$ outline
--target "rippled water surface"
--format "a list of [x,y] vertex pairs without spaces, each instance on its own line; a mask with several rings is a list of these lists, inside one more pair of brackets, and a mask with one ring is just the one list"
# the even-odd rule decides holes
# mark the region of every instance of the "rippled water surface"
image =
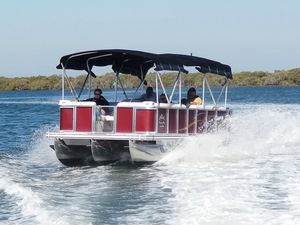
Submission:
[[[0,92],[0,224],[212,224],[247,224],[251,225],[272,224],[300,224],[300,87],[258,87],[256,88],[231,88],[229,94],[230,105],[234,112],[230,122],[230,129],[214,134],[205,134],[184,140],[176,149],[159,162],[151,166],[137,167],[130,165],[113,165],[97,167],[82,167],[68,168],[59,163],[53,151],[48,146],[54,141],[45,137],[47,131],[57,129],[58,119],[58,101],[61,94],[57,91],[44,91]],[[111,101],[113,92],[106,90],[103,94]]]

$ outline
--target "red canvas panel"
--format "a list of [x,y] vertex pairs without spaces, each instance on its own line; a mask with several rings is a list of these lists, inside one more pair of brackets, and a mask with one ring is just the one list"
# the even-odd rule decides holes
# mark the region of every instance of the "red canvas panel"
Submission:
[[177,133],[177,109],[169,109],[169,133]]
[[127,133],[131,133],[132,131],[133,113],[133,109],[129,107],[127,108],[119,108],[118,106],[117,111],[117,124],[116,131],[118,132]]
[[78,106],[76,109],[76,131],[85,132],[91,132],[92,130],[92,107],[84,107]]
[[73,130],[73,108],[60,108],[60,130]]
[[156,110],[146,109],[136,109],[136,131],[139,132],[154,132],[155,130],[155,124],[156,114]]

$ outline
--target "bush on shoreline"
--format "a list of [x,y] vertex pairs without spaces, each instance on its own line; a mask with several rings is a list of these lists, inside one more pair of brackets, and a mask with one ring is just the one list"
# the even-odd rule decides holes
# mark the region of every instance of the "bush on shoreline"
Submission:
[[[230,80],[230,86],[267,86],[271,85],[276,86],[296,86],[300,85],[300,68],[295,68],[297,69],[274,71],[273,73],[260,71],[254,72],[241,72],[233,74],[233,80]],[[9,77],[0,77],[0,91],[34,90],[53,90],[61,88],[61,75],[52,75],[50,76],[41,76],[19,77],[7,78]],[[102,88],[114,88],[115,78],[113,73],[108,73],[98,77],[92,81],[93,88],[97,87]],[[191,86],[198,87],[202,85],[202,76],[197,73],[193,73],[189,74],[182,74],[182,86]],[[136,88],[139,84],[139,78],[129,75],[120,75],[124,88]],[[174,84],[176,73],[166,73],[161,76],[165,87],[170,87]],[[221,86],[224,82],[224,78],[220,76],[209,75],[209,80],[210,86]],[[80,88],[82,85],[86,75],[80,75],[75,77],[70,77],[70,79],[75,88]],[[154,73],[149,73],[146,78],[148,85],[155,86],[155,77]]]

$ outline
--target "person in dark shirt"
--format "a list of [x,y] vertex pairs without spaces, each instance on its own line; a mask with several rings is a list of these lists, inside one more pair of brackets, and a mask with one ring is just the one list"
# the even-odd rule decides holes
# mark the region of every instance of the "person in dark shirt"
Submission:
[[153,90],[153,88],[149,86],[148,88],[147,86],[146,93],[141,96],[138,100],[143,101],[151,101],[156,102],[156,94]]
[[162,93],[159,97],[159,102],[162,103],[168,103],[165,93]]
[[109,103],[102,95],[102,90],[97,88],[97,89],[94,90],[94,97],[92,98],[87,99],[84,101],[91,101],[96,102],[96,105],[101,105],[105,106],[110,104]]

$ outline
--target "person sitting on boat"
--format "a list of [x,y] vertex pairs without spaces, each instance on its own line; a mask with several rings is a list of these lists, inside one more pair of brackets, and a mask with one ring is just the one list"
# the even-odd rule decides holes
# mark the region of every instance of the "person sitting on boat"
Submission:
[[[87,99],[84,101],[91,101],[95,102],[97,106],[99,105],[104,106],[108,106],[109,104],[109,103],[102,95],[102,90],[98,88],[94,90],[94,97],[92,98]],[[103,114],[110,114],[110,109],[107,107],[105,107],[101,109],[100,109],[99,113],[100,112]]]
[[101,105],[105,106],[110,104],[109,103],[102,95],[102,90],[98,88],[94,90],[94,97],[92,98],[87,99],[84,101],[92,101],[96,103],[96,105]]
[[146,93],[142,95],[141,96],[138,100],[143,101],[151,101],[156,102],[156,94],[153,90],[153,88],[149,86],[148,88],[147,86]]
[[188,90],[187,97],[187,101],[189,105],[201,105],[202,103],[202,99],[197,95],[196,94],[196,89],[193,87],[192,87]]
[[162,93],[159,97],[159,102],[162,103],[168,103],[165,93]]
[[202,99],[197,95],[196,94],[196,89],[193,87],[192,87],[188,90],[187,95],[187,99],[182,99],[181,104],[184,104],[188,106],[193,105],[201,105],[202,103]]

